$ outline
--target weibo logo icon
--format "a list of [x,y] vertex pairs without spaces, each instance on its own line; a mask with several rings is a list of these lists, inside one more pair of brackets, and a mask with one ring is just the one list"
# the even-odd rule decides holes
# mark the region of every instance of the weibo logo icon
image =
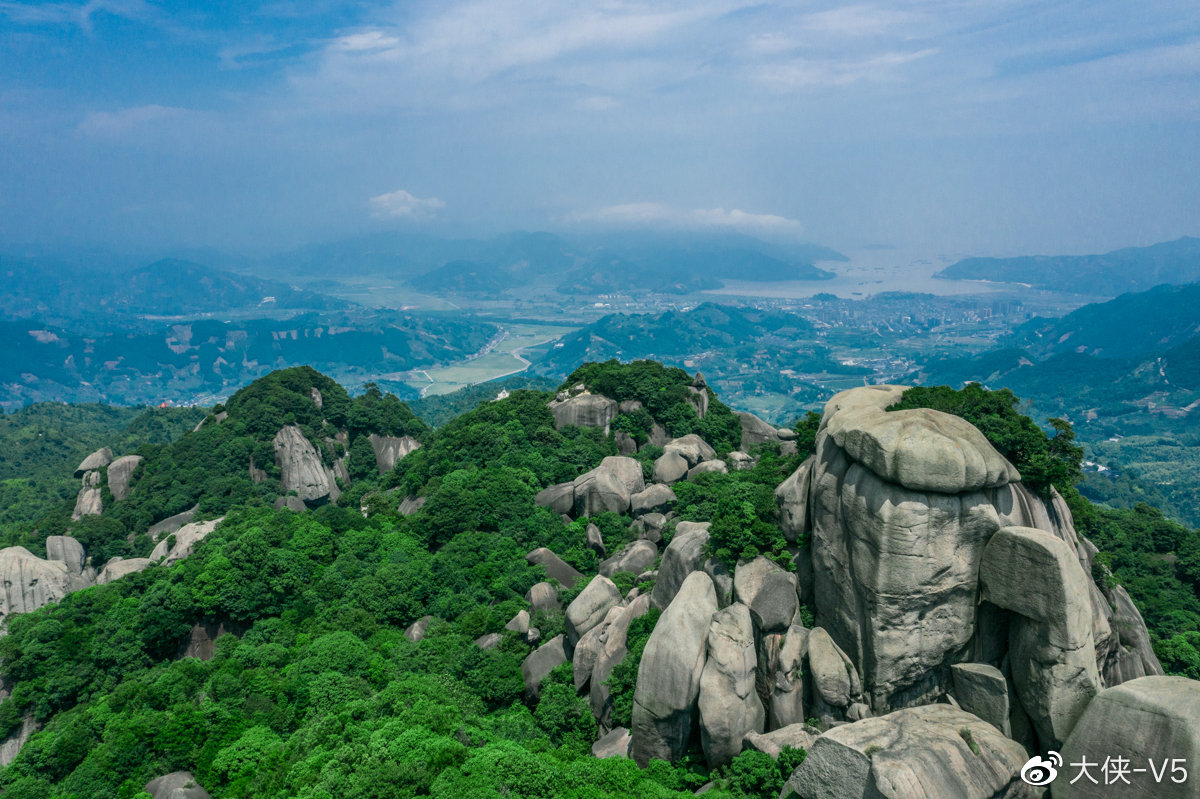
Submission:
[[1021,779],[1028,784],[1039,787],[1049,785],[1058,775],[1057,769],[1061,767],[1063,762],[1060,754],[1055,751],[1049,751],[1046,758],[1034,756],[1024,765],[1021,771]]

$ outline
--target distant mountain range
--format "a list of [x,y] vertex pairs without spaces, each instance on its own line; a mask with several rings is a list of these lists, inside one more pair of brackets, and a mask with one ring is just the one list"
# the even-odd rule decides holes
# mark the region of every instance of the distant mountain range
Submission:
[[810,243],[774,244],[738,234],[632,234],[571,238],[543,232],[517,232],[486,239],[443,240],[426,236],[404,235],[377,235],[306,248],[267,260],[267,268],[291,275],[337,274],[407,276],[407,282],[418,290],[438,294],[486,295],[538,283],[566,294],[682,293],[719,287],[723,280],[773,281],[831,279],[835,274],[815,266],[816,262],[845,261],[846,257],[833,249]]
[[1143,247],[1130,247],[1096,255],[1068,256],[1027,256],[1011,258],[995,258],[975,257],[961,260],[938,272],[935,277],[946,279],[984,280],[993,282],[1026,284],[1034,288],[1097,296],[1113,296],[1132,291],[1142,291],[1160,284],[1180,284],[1200,281],[1200,238],[1184,237],[1176,240]]
[[329,310],[348,307],[346,301],[295,288],[283,282],[234,273],[183,260],[163,259],[125,272],[93,267],[86,264],[0,256],[0,273],[5,283],[5,291],[0,294],[0,315],[12,318],[69,319],[98,320],[100,316],[146,315],[173,316],[264,308]]

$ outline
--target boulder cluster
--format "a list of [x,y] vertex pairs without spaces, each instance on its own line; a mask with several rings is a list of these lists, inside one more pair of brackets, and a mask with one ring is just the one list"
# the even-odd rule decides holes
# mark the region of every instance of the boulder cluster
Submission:
[[[1067,504],[1055,490],[1041,497],[1022,484],[1020,474],[973,425],[958,417],[927,409],[887,411],[905,392],[902,386],[871,386],[840,393],[826,405],[813,454],[776,489],[781,529],[790,545],[791,569],[761,557],[728,566],[707,557],[708,525],[676,521],[670,543],[659,553],[663,530],[673,518],[674,482],[750,461],[755,444],[791,441],[789,434],[743,414],[743,451],[722,457],[697,435],[664,441],[648,483],[634,458],[615,456],[573,481],[546,488],[536,500],[570,520],[608,511],[633,516],[637,540],[609,557],[565,610],[567,632],[535,649],[522,668],[531,695],[553,667],[571,661],[577,688],[588,696],[601,733],[592,751],[598,756],[629,756],[644,765],[653,759],[678,760],[698,741],[710,766],[725,765],[746,748],[777,756],[785,745],[809,750],[782,793],[810,799],[856,796],[990,798],[1042,795],[1020,777],[1031,754],[1125,752],[1142,760],[1200,756],[1200,682],[1163,676],[1144,623],[1125,590],[1104,579],[1092,544],[1076,533]],[[625,656],[629,623],[652,607],[661,611],[638,664],[631,729],[613,728],[606,680]],[[551,403],[558,423],[608,427],[620,408],[617,402],[578,387]],[[654,588],[623,595],[609,577],[631,571]],[[530,591],[534,608],[554,606],[557,587],[547,582]],[[598,529],[590,525],[587,545],[606,555]],[[1063,796],[1100,796],[1076,786]]]

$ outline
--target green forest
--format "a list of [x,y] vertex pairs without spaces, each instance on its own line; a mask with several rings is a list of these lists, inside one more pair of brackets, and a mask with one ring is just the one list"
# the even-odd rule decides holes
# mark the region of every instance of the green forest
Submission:
[[[496,797],[683,797],[711,782],[715,798],[775,797],[805,752],[786,749],[778,761],[761,752],[745,751],[728,766],[709,773],[698,753],[674,764],[656,760],[643,770],[626,758],[597,759],[589,753],[597,728],[586,698],[576,694],[569,663],[550,673],[536,698],[526,692],[520,665],[535,646],[505,626],[547,571],[524,558],[535,547],[547,547],[584,574],[596,572],[597,554],[585,545],[584,526],[595,522],[611,552],[632,539],[631,518],[610,512],[569,523],[533,500],[539,489],[578,477],[618,451],[613,432],[643,437],[655,422],[676,436],[697,432],[722,455],[740,446],[739,418],[711,392],[703,420],[687,400],[693,376],[655,362],[584,364],[560,388],[583,384],[616,400],[637,400],[643,408],[617,415],[611,430],[556,426],[547,391],[518,388],[432,427],[401,401],[370,385],[358,397],[307,366],[275,372],[241,390],[210,412],[105,409],[101,406],[38,406],[4,417],[5,486],[59,469],[63,477],[58,494],[6,493],[3,540],[43,554],[46,536],[70,530],[95,558],[145,555],[153,544],[142,532],[153,522],[197,504],[199,518],[225,518],[184,560],[69,594],[62,602],[10,618],[0,651],[9,698],[0,703],[0,738],[31,718],[43,725],[0,776],[0,794],[17,799],[108,797],[146,799],[146,781],[171,771],[189,770],[214,797]],[[1082,455],[1067,424],[1052,420],[1053,436],[1019,413],[1016,396],[972,387],[959,392],[944,388],[906,393],[903,407],[934,407],[969,418],[1045,493],[1055,486],[1069,501],[1079,529],[1101,548],[1100,563],[1130,592],[1146,617],[1156,651],[1167,670],[1200,679],[1200,535],[1145,505],[1121,511],[1092,505],[1076,491]],[[752,469],[705,475],[676,485],[678,521],[712,521],[709,555],[729,563],[763,553],[790,569],[772,490],[812,452],[820,415],[810,412],[794,421],[795,452],[764,444]],[[347,454],[351,479],[338,500],[303,513],[272,509],[269,499],[281,491],[270,439],[283,424],[299,425],[329,464]],[[71,473],[80,458],[101,444],[144,457],[128,499],[71,524]],[[638,659],[658,615],[652,611],[629,628],[629,655],[610,678],[615,718],[627,723]],[[369,454],[369,434],[416,437],[423,445],[381,476]],[[213,659],[178,658],[193,624],[219,622],[235,633],[218,638]],[[563,612],[551,609],[532,615],[543,641],[564,631]],[[405,628],[426,616],[436,617],[419,643],[406,637]],[[661,449],[646,445],[635,455],[648,475]],[[404,516],[397,508],[404,498],[424,498],[420,511]],[[584,581],[559,593],[563,607],[584,588]],[[636,574],[613,576],[622,591],[635,587]],[[472,644],[491,632],[502,637],[493,649]],[[266,479],[251,480],[250,459]]]

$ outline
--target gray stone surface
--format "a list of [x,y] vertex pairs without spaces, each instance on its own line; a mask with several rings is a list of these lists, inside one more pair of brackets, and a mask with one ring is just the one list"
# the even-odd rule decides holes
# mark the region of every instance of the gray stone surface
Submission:
[[583,635],[597,625],[601,623],[611,608],[621,603],[622,598],[620,591],[610,579],[603,575],[596,575],[570,604],[565,613],[566,636],[568,649],[573,649]]
[[808,500],[814,459],[811,455],[802,465],[775,489],[775,496],[780,512],[780,526],[789,543],[794,543],[808,532]]
[[530,613],[526,610],[520,610],[505,626],[505,630],[511,631],[524,636],[530,628]]
[[281,496],[276,498],[273,507],[276,510],[289,510],[296,513],[300,513],[308,511],[308,506],[298,496]]
[[663,554],[654,587],[651,593],[651,605],[661,610],[668,607],[689,574],[701,568],[705,558],[704,552],[709,536],[709,523],[680,522],[670,543]]
[[673,439],[664,446],[664,453],[675,453],[682,457],[687,463],[689,468],[693,467],[702,462],[715,458],[716,454],[714,449],[697,434],[693,433]]
[[1139,677],[1163,675],[1164,671],[1152,647],[1144,620],[1124,587],[1118,585],[1109,589],[1113,610],[1113,629],[1118,638],[1119,648],[1104,666],[1103,680],[1106,686],[1111,687]]
[[656,483],[631,496],[631,512],[635,518],[654,513],[664,514],[672,509],[677,501],[675,493],[668,485]]
[[808,659],[815,690],[826,703],[835,708],[847,708],[856,694],[852,669],[848,669],[849,660],[823,628],[817,627],[810,631],[808,638]]
[[621,455],[635,455],[638,450],[637,444],[635,440],[629,433],[619,430],[614,432],[614,440],[617,445],[618,451]]
[[525,598],[530,604],[534,612],[541,610],[546,611],[561,608],[561,604],[558,599],[556,588],[550,582],[540,582],[531,587]]
[[619,572],[628,572],[637,575],[652,567],[658,556],[657,547],[650,540],[639,539],[632,542],[615,554],[599,564],[598,570],[600,574],[609,577]]
[[144,790],[150,794],[153,799],[210,799],[210,794],[197,783],[191,772],[182,771],[171,773],[151,781],[144,786]]
[[677,452],[669,451],[660,456],[654,461],[653,476],[654,481],[668,485],[677,482],[685,477],[689,468],[687,460]]
[[609,628],[623,615],[625,608],[623,604],[619,603],[609,608],[602,621],[594,626],[582,635],[574,646],[571,656],[575,689],[581,692],[587,686],[604,647],[604,643],[608,636]]
[[798,600],[795,574],[783,571],[767,573],[749,607],[756,627],[763,634],[784,632],[788,629],[798,609]]
[[713,459],[704,461],[690,468],[687,474],[687,479],[694,479],[700,475],[712,473],[726,474],[730,471],[725,461],[720,459]]
[[646,486],[641,463],[633,458],[622,456],[606,456],[597,468],[608,472],[618,479],[625,487],[631,496],[644,490]]
[[0,597],[0,623],[11,614],[30,612],[46,605],[60,601],[67,594],[87,585],[86,577],[67,564],[57,560],[44,560],[35,556],[23,547],[15,546],[0,550],[0,584],[3,588],[3,593]]
[[133,573],[139,572],[153,565],[153,561],[148,558],[127,558],[114,557],[105,564],[96,579],[96,585],[103,585],[114,581]]
[[277,464],[281,473],[282,490],[286,494],[293,493],[308,504],[318,504],[329,500],[336,487],[312,444],[303,434],[297,425],[285,425],[276,435],[273,441]]
[[733,581],[734,599],[750,607],[762,587],[767,574],[783,572],[782,567],[763,556],[759,556],[749,561],[741,561],[735,566]]
[[998,531],[987,544],[980,567],[982,598],[1015,614],[1010,623],[1010,663],[1017,693],[1037,732],[1040,743],[1047,749],[1058,749],[1100,687],[1092,628],[1092,606],[1087,586],[1088,580],[1074,553],[1065,542],[1044,531],[1021,527],[1005,527]]
[[144,458],[139,455],[128,455],[113,460],[107,467],[107,479],[109,490],[115,501],[123,501],[128,495],[133,474]]
[[33,734],[41,729],[42,725],[31,716],[26,716],[22,721],[21,726],[0,743],[0,768],[10,765]]
[[612,672],[627,656],[627,636],[629,626],[633,620],[645,614],[650,608],[649,595],[641,595],[631,599],[611,621],[599,638],[600,644],[595,663],[591,670],[589,699],[593,714],[602,731],[611,728],[611,699],[609,687],[606,683]]
[[69,574],[82,575],[85,569],[87,561],[85,551],[81,543],[73,537],[67,536],[48,536],[45,543],[48,561],[58,561],[65,565]]
[[762,731],[766,720],[765,710],[755,690],[756,655],[754,630],[749,609],[738,602],[718,612],[712,617],[707,636],[707,659],[702,672],[697,703],[702,744],[709,768],[728,764],[741,750],[743,737],[748,733]]
[[783,748],[788,747],[809,751],[817,738],[821,735],[821,731],[804,723],[795,723],[764,733],[750,732],[743,738],[743,750],[748,750],[762,752],[775,759],[779,758]]
[[98,470],[109,465],[113,459],[113,453],[110,448],[104,447],[88,455],[77,467],[74,473],[75,478],[82,478],[86,472]]
[[426,615],[415,622],[406,629],[404,634],[407,639],[415,643],[419,642],[425,637],[428,627],[436,618],[431,615]]
[[743,451],[750,452],[753,447],[760,446],[765,443],[778,442],[779,438],[777,429],[753,414],[746,412],[738,412],[737,414],[741,421],[742,435],[740,443],[740,447]]
[[159,521],[148,528],[147,534],[152,540],[156,541],[165,534],[173,533],[185,525],[193,521],[198,510],[198,504],[192,508]]
[[629,511],[631,493],[626,485],[617,474],[607,469],[598,467],[575,479],[573,483],[574,497],[574,510],[576,515],[590,517],[605,512],[623,514]]
[[635,527],[638,531],[638,537],[643,538],[657,544],[662,541],[663,533],[667,523],[667,519],[665,515],[661,513],[648,513],[638,519],[635,523]]
[[1092,769],[1092,775],[1100,784],[1078,779],[1074,784],[1061,776],[1053,785],[1054,799],[1110,799],[1115,796],[1136,799],[1195,799],[1200,793],[1200,682],[1182,677],[1148,676],[1106,689],[1092,700],[1068,738],[1062,751],[1064,764],[1078,763],[1085,759],[1102,765],[1108,758],[1126,758],[1132,768],[1147,768],[1147,764],[1161,773],[1165,762],[1186,767],[1187,781],[1174,782],[1183,776],[1169,767],[1161,780],[1153,772],[1127,773],[1128,784],[1107,785],[1099,765]]
[[368,438],[374,453],[376,469],[380,475],[390,472],[394,468],[395,464],[412,452],[420,448],[420,442],[410,436],[381,436],[371,432]]
[[765,687],[769,729],[778,729],[798,725],[806,721],[804,669],[808,654],[808,639],[810,632],[798,623],[794,623],[780,641],[779,651],[768,673],[764,673],[759,677]]
[[501,643],[503,636],[498,633],[487,633],[474,640],[475,645],[481,649],[487,650],[496,648]]
[[[1019,744],[1002,736],[994,727],[963,711],[944,705],[928,705],[900,710],[884,716],[836,727],[815,739],[805,760],[786,783],[780,797],[796,796],[807,799],[1028,799],[1036,795],[1020,781],[1019,772],[1029,756]],[[979,753],[975,753],[965,737],[968,733]]]
[[568,661],[565,636],[561,634],[551,639],[537,649],[530,653],[522,663],[521,670],[524,682],[526,695],[535,700],[540,694],[541,683],[548,674],[556,667]]
[[556,399],[550,403],[549,407],[554,417],[557,430],[569,426],[602,428],[607,433],[610,425],[617,413],[617,402],[607,397],[585,393],[562,400]]
[[632,712],[633,758],[643,767],[653,758],[675,761],[684,754],[695,719],[696,706],[705,659],[708,627],[717,608],[716,598],[711,579],[702,572],[693,572],[685,581],[675,598],[659,619],[646,645],[639,667]]
[[1000,670],[988,664],[964,663],[951,666],[953,694],[961,708],[990,723],[1008,737],[1012,738],[1010,718],[1011,711],[1007,680]]
[[535,494],[535,504],[542,507],[547,507],[559,514],[570,514],[574,509],[574,483],[568,482],[549,486]]
[[204,522],[193,522],[182,527],[174,533],[160,540],[150,555],[150,560],[154,562],[160,562],[164,565],[168,565],[191,556],[195,549],[196,545],[214,530],[224,517]]
[[622,727],[618,727],[605,734],[595,741],[591,748],[591,752],[594,757],[601,758],[617,757],[628,758],[630,754],[630,749],[632,742],[632,737],[628,729]]
[[527,554],[526,559],[531,564],[542,565],[545,569],[548,577],[557,581],[567,588],[571,588],[584,576],[556,555],[553,551],[544,547],[540,547]]
[[101,515],[103,510],[102,493],[100,486],[100,473],[96,471],[90,471],[85,473],[81,479],[81,485],[71,519],[75,521],[85,516],[96,515]]
[[596,553],[597,557],[603,559],[607,553],[599,527],[593,523],[589,523],[585,529],[586,543],[589,549]]
[[409,496],[404,499],[398,507],[398,513],[404,516],[409,516],[418,512],[425,504],[427,500],[426,496],[416,497]]

